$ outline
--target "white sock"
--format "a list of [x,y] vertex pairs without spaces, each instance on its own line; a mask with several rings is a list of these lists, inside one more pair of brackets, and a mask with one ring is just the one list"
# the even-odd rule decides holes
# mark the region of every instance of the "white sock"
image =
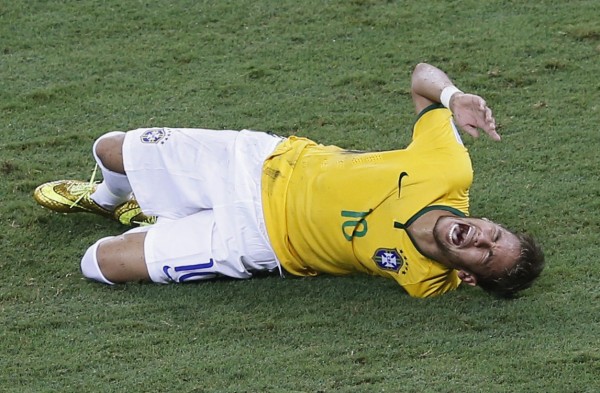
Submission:
[[101,206],[110,210],[131,198],[132,189],[130,184],[126,175],[111,171],[106,168],[96,154],[96,147],[98,142],[102,139],[109,136],[117,134],[124,134],[124,132],[114,131],[106,134],[97,139],[93,146],[93,155],[102,173],[103,178],[103,182],[99,184],[96,190],[91,196],[92,199]]
[[99,267],[96,255],[99,244],[103,241],[113,237],[106,237],[99,240],[94,244],[90,246],[82,258],[81,263],[81,270],[84,276],[85,277],[105,284],[114,285],[114,283],[105,278]]

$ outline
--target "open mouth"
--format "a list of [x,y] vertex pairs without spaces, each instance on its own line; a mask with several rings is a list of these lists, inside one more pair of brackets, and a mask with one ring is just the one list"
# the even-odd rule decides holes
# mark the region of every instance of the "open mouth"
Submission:
[[470,225],[459,223],[455,223],[451,228],[449,234],[449,239],[450,243],[458,247],[463,246],[466,242],[472,229]]

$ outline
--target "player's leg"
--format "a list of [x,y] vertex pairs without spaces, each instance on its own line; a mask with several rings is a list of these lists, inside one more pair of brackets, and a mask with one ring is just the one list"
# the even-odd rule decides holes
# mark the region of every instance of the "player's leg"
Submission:
[[123,162],[123,143],[126,133],[118,131],[114,131],[103,135],[96,140],[93,147],[93,151],[94,157],[99,165],[104,169],[118,174],[125,175],[125,172]]
[[232,193],[221,191],[232,187],[229,177],[231,159],[235,154],[237,138],[240,132],[224,130],[152,128],[128,131],[123,144],[123,159],[124,167],[136,198],[143,210],[149,214],[175,220],[211,208],[216,204],[223,203],[222,196],[226,197]]
[[97,252],[98,263],[101,271],[106,278],[112,282],[118,283],[134,281],[147,281],[149,278],[144,256],[144,241],[147,233],[127,233],[107,240],[99,245]]
[[157,283],[180,283],[210,279],[220,276],[242,279],[250,278],[254,272],[275,270],[278,266],[270,247],[260,240],[250,245],[236,244],[236,240],[226,231],[221,231],[215,221],[214,211],[204,210],[193,215],[175,220],[160,220],[156,225],[136,228],[120,236],[101,239],[88,249],[81,261],[81,269],[84,276],[103,283],[110,284],[133,281],[151,281]]
[[137,232],[135,233],[128,233],[118,236],[101,239],[89,248],[84,255],[81,261],[81,269],[84,276],[97,281],[108,284],[120,283],[134,281],[148,281],[149,277],[144,256],[144,244],[146,232]]
[[152,281],[158,283],[179,283],[203,279],[209,279],[221,275],[239,278],[249,278],[251,274],[246,272],[239,258],[229,259],[229,249],[218,247],[222,242],[215,227],[212,211],[208,210],[177,220],[163,220],[155,225],[137,228],[119,236],[101,239],[88,249],[81,261],[81,270],[85,277],[107,284],[111,284],[134,281]]
[[132,189],[124,169],[122,148],[126,133],[114,131],[106,134],[97,139],[93,146],[93,154],[104,180],[97,187],[94,192],[90,195],[91,199],[104,208],[111,211],[117,206],[131,198]]
[[[136,199],[141,207],[147,214],[174,219],[185,217],[201,210],[210,209],[230,201],[240,186],[240,181],[247,182],[247,177],[260,181],[262,165],[267,156],[271,154],[281,139],[265,133],[244,131],[195,129],[148,128],[129,131],[124,139],[122,152],[124,167]],[[248,167],[256,165],[259,170],[255,173],[249,174]]]
[[97,140],[93,147],[93,154],[99,168],[101,169],[103,180],[89,197],[101,206],[113,212],[113,218],[119,221],[123,224],[133,226],[141,224],[151,224],[155,222],[156,218],[144,214],[136,200],[132,198],[132,187],[124,167],[123,148],[126,133],[114,131],[104,135]]
[[[146,205],[162,217],[155,226],[132,229],[122,239],[102,240],[88,250],[82,262],[84,276],[106,283],[112,283],[103,273],[120,281],[150,279],[156,283],[183,282],[212,278],[219,275],[240,278],[250,278],[253,272],[277,270],[278,265],[264,228],[260,198],[260,185],[262,162],[280,140],[259,133],[243,134],[244,139],[235,145],[238,134],[233,132],[213,132],[206,130],[176,130],[148,129],[128,133],[123,146],[124,166],[136,195],[146,197]],[[143,240],[127,235],[146,230]],[[140,257],[144,260],[147,270],[141,269]],[[212,200],[219,201],[218,205],[209,208]],[[166,168],[160,171],[151,170],[159,167]],[[106,241],[106,248],[98,246]],[[169,219],[169,215],[182,218]],[[99,247],[102,254],[96,254]],[[97,255],[101,257],[100,266]],[[161,143],[168,138],[168,143]]]
[[112,285],[117,283],[147,281],[158,283],[181,283],[210,279],[221,276],[242,279],[250,278],[256,272],[271,272],[277,270],[278,264],[270,247],[261,239],[242,246],[233,244],[234,240],[217,228],[212,210],[207,210],[178,220],[159,221],[156,225],[136,228],[120,236],[102,238],[88,249],[81,260],[81,270],[85,277],[99,282]]

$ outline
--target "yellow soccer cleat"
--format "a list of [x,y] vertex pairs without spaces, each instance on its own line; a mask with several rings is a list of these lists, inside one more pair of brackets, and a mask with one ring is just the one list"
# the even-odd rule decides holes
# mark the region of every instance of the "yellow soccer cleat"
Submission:
[[143,213],[138,203],[135,199],[131,199],[116,207],[112,217],[124,225],[133,226],[140,226],[151,225],[156,223],[156,217],[152,216],[148,216]]
[[113,212],[102,207],[92,200],[90,196],[95,190],[97,186],[95,183],[76,180],[60,180],[43,184],[37,187],[33,195],[35,200],[42,206],[59,213],[66,213],[87,212],[96,214],[107,217],[113,217]]

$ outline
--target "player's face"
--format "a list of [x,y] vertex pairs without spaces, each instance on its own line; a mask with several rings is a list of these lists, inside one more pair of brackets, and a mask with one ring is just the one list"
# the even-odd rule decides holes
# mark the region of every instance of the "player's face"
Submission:
[[443,216],[438,219],[434,229],[434,235],[438,246],[453,268],[471,273],[481,277],[494,277],[501,276],[504,271],[513,267],[520,254],[520,241],[514,234],[496,223],[481,218],[464,218],[453,216]]

